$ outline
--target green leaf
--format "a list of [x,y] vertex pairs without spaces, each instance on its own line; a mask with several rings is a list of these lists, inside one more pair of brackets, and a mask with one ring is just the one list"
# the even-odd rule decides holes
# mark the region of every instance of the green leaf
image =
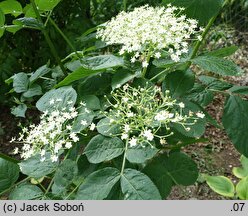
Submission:
[[[46,161],[41,162],[40,159],[40,155],[35,155],[37,156],[32,156],[32,157],[19,163],[20,169],[21,167],[21,172],[24,174],[34,178],[37,179],[41,178],[55,171],[56,167],[58,166],[58,162],[51,162],[51,160],[49,159],[44,160]],[[46,158],[48,158],[51,156],[48,154],[47,153]]]
[[157,188],[148,176],[136,170],[132,169],[125,169],[124,172],[121,177],[121,186],[125,201],[126,200],[161,200],[161,197]]
[[13,21],[14,26],[15,25],[18,25],[23,27],[25,26],[33,28],[40,30],[43,28],[43,24],[38,21],[37,19],[29,17],[22,17],[24,18],[20,18]]
[[0,27],[4,26],[5,22],[5,16],[0,7]]
[[[191,129],[188,132],[182,125],[175,123],[174,125],[173,123],[173,128],[174,128],[182,134],[188,137],[194,137],[198,138],[202,136],[204,134],[206,126],[206,118],[198,118],[196,122],[194,124],[186,126]],[[190,101],[184,100],[185,107],[183,110],[183,114],[187,114],[191,111],[196,113],[197,112],[202,111],[200,106],[195,103]],[[188,121],[191,123],[194,121],[190,120]]]
[[232,87],[232,84],[226,82],[210,76],[206,76],[202,75],[203,76],[199,76],[199,80],[206,86],[205,89],[208,90],[224,90],[228,89]]
[[112,159],[117,157],[123,153],[124,149],[124,145],[122,141],[118,138],[117,137],[111,138],[100,135],[96,135],[98,136],[93,137],[85,149],[85,154],[90,162],[93,163],[98,163],[111,160]]
[[122,131],[121,130],[120,126],[115,123],[116,122],[111,122],[112,120],[108,118],[104,118],[100,120],[97,125],[97,131],[101,134],[105,136],[110,136],[110,137],[116,134],[118,134]]
[[89,126],[92,122],[95,116],[94,112],[91,110],[85,107],[82,107],[79,112],[78,116],[74,122],[74,123],[72,127],[72,131],[77,133],[80,132]]
[[168,89],[169,90],[172,97],[177,98],[181,97],[186,94],[193,88],[195,79],[194,73],[190,70],[186,70],[188,71],[176,71],[169,74],[166,78],[164,82],[166,89]]
[[31,75],[29,79],[31,84],[37,80],[39,78],[45,75],[51,71],[50,67],[49,69],[47,65],[45,65],[39,68],[33,73]]
[[9,188],[18,180],[19,176],[19,166],[16,164],[12,162],[10,162],[1,158],[0,159],[0,171],[1,169],[0,176],[0,193]]
[[20,15],[21,13],[22,15],[22,7],[20,3],[18,1],[14,0],[8,0],[0,2],[0,8],[3,12],[5,14],[11,14],[16,17]]
[[248,200],[248,177],[244,178],[236,185],[236,190],[238,197],[242,200]]
[[17,187],[10,193],[9,198],[11,200],[31,200],[36,199],[36,200],[42,197],[43,195],[43,194],[42,190],[38,187],[34,185],[28,184],[22,184]]
[[200,24],[204,24],[208,22],[209,19],[217,14],[220,10],[222,6],[223,2],[223,0],[177,0],[163,0],[163,3],[166,4],[172,3],[174,5],[180,7],[184,7],[185,9],[184,13],[188,16],[192,18],[194,18],[200,21]]
[[7,25],[9,26],[5,26],[6,31],[10,32],[14,34],[15,33],[21,29],[22,29],[22,26],[16,25]]
[[13,87],[15,92],[20,93],[27,91],[28,89],[29,82],[28,77],[26,73],[20,72],[22,73],[15,74],[13,77]]
[[192,137],[199,138],[204,134],[206,126],[206,120],[205,118],[203,119],[198,119],[197,122],[192,125],[186,126],[191,129],[189,131],[185,129],[182,125],[178,124],[173,124],[173,128],[174,128],[178,131],[184,135],[188,137]]
[[219,194],[223,196],[230,197],[234,197],[235,189],[235,188],[231,180],[223,176],[212,176],[204,175],[204,177],[207,183],[212,190]]
[[227,134],[233,143],[236,149],[242,154],[246,157],[248,157],[248,150],[247,145],[248,135],[247,130],[248,132],[248,111],[247,113],[248,107],[248,101],[244,100],[243,101],[240,97],[234,96],[230,96],[226,101],[224,109],[224,113],[222,119],[223,125]]
[[26,5],[23,9],[23,11],[25,15],[25,17],[29,17],[36,18],[36,14],[32,6],[32,4],[26,4]]
[[248,176],[248,158],[246,158],[246,157],[242,155],[240,159],[240,161],[242,165],[242,167],[234,167],[232,171],[235,176],[239,178],[244,178]]
[[127,160],[132,163],[144,163],[148,160],[152,159],[158,152],[158,149],[154,147],[152,149],[151,145],[148,144],[144,147],[139,144],[133,147],[129,147],[127,150],[126,155]]
[[84,63],[89,69],[96,70],[101,70],[110,68],[119,67],[124,65],[124,61],[122,57],[117,57],[113,55],[98,55],[100,56],[89,57],[85,59],[84,58]]
[[119,181],[120,177],[120,173],[118,169],[109,167],[102,169],[95,172],[91,174],[87,177],[83,183],[79,188],[76,196],[76,200],[102,200],[106,198],[115,184]]
[[22,117],[25,118],[25,114],[27,109],[27,106],[25,104],[21,104],[16,107],[11,108],[11,112],[14,116],[18,117]]
[[41,86],[37,84],[32,84],[34,85],[31,85],[27,91],[23,93],[23,96],[27,98],[32,98],[33,96],[42,95],[42,90]]
[[205,70],[208,71],[224,76],[238,76],[242,75],[243,71],[237,65],[231,61],[221,58],[213,56],[199,56],[196,58],[191,60],[192,62],[200,67]]
[[75,71],[71,73],[66,77],[65,78],[65,79],[58,83],[55,87],[56,88],[63,86],[65,86],[71,84],[73,82],[81,79],[94,74],[100,73],[102,71],[89,69],[82,67],[81,67],[79,68]]
[[77,163],[78,165],[78,171],[79,171],[78,175],[78,179],[82,179],[82,178],[84,179],[86,177],[90,174],[97,170],[97,169],[99,165],[100,164],[95,164],[89,163],[88,159],[87,159],[86,155],[81,155]]
[[[77,98],[77,94],[75,90],[70,86],[66,86],[68,87],[62,87],[58,89],[53,89],[44,94],[37,102],[36,105],[37,108],[41,111],[51,110],[55,108],[60,109],[74,106],[75,103]],[[55,101],[58,99],[62,99],[62,101],[61,102],[55,102],[55,104],[50,104],[50,100],[51,100],[54,99]],[[70,106],[68,104],[69,101],[73,103],[70,104]]]
[[183,153],[178,152],[174,152],[167,156],[167,154],[160,155],[153,160],[145,167],[144,172],[151,178],[158,188],[161,194],[162,198],[166,198],[169,195],[173,185],[176,184],[187,186],[194,184],[198,177],[198,171],[197,166],[193,160]]
[[86,103],[86,107],[92,110],[100,110],[101,108],[100,101],[98,97],[94,95],[84,95],[80,97],[80,96],[79,94],[80,100],[84,103]]
[[[0,27],[0,38],[3,36],[5,29],[4,27]],[[0,16],[1,16],[1,15],[0,14]]]
[[179,63],[174,61],[170,58],[166,58],[168,59],[162,58],[158,59],[153,60],[152,64],[153,62],[153,66],[154,65],[159,68],[166,68],[170,67],[174,65],[176,65]]
[[248,95],[248,86],[233,86],[232,88],[228,89],[229,92],[243,95]]
[[137,74],[135,74],[131,73],[126,70],[118,70],[114,75],[112,79],[112,82],[111,87],[112,85],[112,90],[113,90],[119,87],[127,82],[131,80],[137,76]]
[[212,51],[205,54],[206,55],[208,55],[218,57],[225,57],[229,56],[233,54],[239,49],[238,47],[233,45],[233,46],[226,47]]
[[[55,194],[59,194],[67,190],[67,187],[71,184],[78,173],[78,169],[77,164],[76,162],[69,159],[66,159],[59,165],[55,173],[54,178],[54,184],[52,188],[53,193]],[[59,189],[62,188],[62,190],[56,190]]]
[[5,25],[4,27],[5,21],[5,16],[0,7],[0,39],[3,35],[5,30]]
[[83,59],[80,60],[82,61],[78,60],[72,61],[65,64],[65,67],[69,69],[69,70],[73,72],[74,71],[80,68],[81,67],[87,68],[86,67],[84,64],[82,64]]
[[91,94],[98,95],[102,95],[109,94],[109,93],[111,90],[111,86],[112,74],[108,73],[98,73],[98,74],[90,76],[86,78],[81,82],[78,85],[78,91],[77,91],[80,96],[85,95],[93,95]]
[[54,9],[61,0],[35,0],[35,2],[37,6],[38,9],[44,11],[50,11]]
[[195,83],[194,87],[187,96],[187,100],[188,98],[189,100],[197,103],[204,107],[205,106],[209,105],[212,102],[214,98],[214,96],[213,92],[205,88],[207,87],[198,83]]

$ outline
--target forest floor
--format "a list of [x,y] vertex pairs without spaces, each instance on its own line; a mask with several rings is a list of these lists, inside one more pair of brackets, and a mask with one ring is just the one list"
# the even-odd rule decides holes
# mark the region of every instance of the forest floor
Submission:
[[[231,178],[234,183],[238,180],[232,175],[232,168],[240,165],[239,159],[241,155],[234,149],[233,145],[223,130],[214,127],[208,124],[204,137],[208,139],[208,142],[196,144],[186,148],[183,150],[194,159],[198,165],[200,172],[209,175],[223,175]],[[37,112],[30,111],[26,114],[27,118],[21,120],[13,116],[9,108],[0,106],[0,152],[11,156],[11,153],[15,147],[14,144],[10,143],[11,138],[19,133],[20,129],[17,125],[20,123],[26,125],[37,121]],[[206,200],[227,199],[218,195],[209,188],[206,183],[202,182],[200,179],[193,186],[185,187],[174,187],[174,188],[171,194],[167,199],[175,200],[194,199]],[[232,58],[245,72],[244,76],[238,78],[236,77],[230,77],[227,81],[240,85],[248,85],[248,62],[247,58],[248,54],[248,44],[243,44],[237,53],[232,56]],[[208,112],[220,123],[224,105],[225,99],[224,95],[216,95],[216,96],[212,104],[207,107]]]

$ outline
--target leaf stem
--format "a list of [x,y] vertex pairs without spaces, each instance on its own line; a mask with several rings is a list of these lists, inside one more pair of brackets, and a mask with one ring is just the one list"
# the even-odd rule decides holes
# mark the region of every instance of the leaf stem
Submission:
[[18,182],[7,189],[3,191],[0,193],[0,197],[4,194],[10,190],[14,187],[15,187],[24,182],[30,179],[32,177],[28,177]]
[[[202,44],[202,43],[205,39],[210,29],[214,23],[217,18],[219,14],[218,12],[217,14],[210,19],[206,27],[205,28],[205,29],[201,36],[202,38],[202,40],[197,41],[197,42],[190,57],[190,60],[196,57],[197,54]],[[223,8],[228,1],[229,0],[226,0],[222,6],[221,10]],[[191,64],[190,62],[189,64]]]
[[64,200],[68,200],[73,193],[80,187],[84,180],[81,180],[83,181],[79,181],[81,182],[68,194]]
[[123,0],[123,10],[126,11],[127,9],[127,0]]
[[121,171],[121,175],[123,175],[124,170],[126,161],[126,157],[128,146],[128,144],[129,136],[126,140],[125,149],[123,159]]
[[64,66],[61,61],[59,56],[46,30],[41,17],[37,8],[36,4],[34,0],[30,0],[35,13],[39,22],[42,24],[43,28],[41,30],[48,44],[53,55],[61,69],[65,75],[69,75],[68,74]]
[[10,162],[17,163],[15,164],[19,163],[19,160],[16,159],[8,156],[2,153],[0,153],[0,158],[4,159]]
[[81,57],[74,46],[68,38],[61,30],[51,17],[49,17],[49,22],[53,25],[56,30],[63,38],[70,47],[71,48],[74,53],[75,51],[75,53],[79,59],[80,61],[81,59]]
[[192,59],[196,57],[197,53],[199,50],[202,44],[202,43],[206,37],[207,35],[207,34],[212,26],[218,15],[218,14],[216,15],[215,16],[211,18],[206,27],[204,31],[201,36],[203,38],[200,40],[198,40],[196,44],[190,57],[190,59]]
[[146,59],[147,64],[148,62],[148,66],[146,67],[143,68],[142,73],[142,78],[146,78],[145,77],[147,70],[147,69],[149,65],[150,59],[151,58],[149,54]]

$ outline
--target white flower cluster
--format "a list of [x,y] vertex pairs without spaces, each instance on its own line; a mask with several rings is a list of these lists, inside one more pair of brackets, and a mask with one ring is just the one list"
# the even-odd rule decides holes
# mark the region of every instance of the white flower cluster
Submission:
[[[36,125],[30,125],[29,128],[23,128],[18,139],[12,139],[12,142],[22,143],[23,145],[20,151],[22,157],[20,158],[27,159],[39,153],[42,161],[46,160],[46,153],[50,153],[50,155],[52,162],[56,162],[59,157],[60,151],[64,149],[70,149],[73,145],[75,143],[79,141],[78,133],[73,132],[73,126],[75,119],[78,115],[78,113],[74,107],[70,106],[71,102],[69,100],[68,105],[71,108],[64,108],[61,110],[54,108],[54,110],[50,112],[46,111],[41,115],[40,119],[40,123]],[[60,99],[55,100],[51,99],[49,104],[59,103]],[[13,153],[17,154],[20,150],[16,148]]]
[[[142,88],[141,87],[135,88],[127,84],[111,93],[114,102],[109,101],[112,108],[107,112],[105,112],[105,116],[110,119],[110,123],[118,125],[122,128],[122,133],[117,135],[123,140],[127,140],[130,146],[133,147],[139,144],[144,147],[147,143],[153,146],[152,143],[156,136],[160,141],[161,145],[166,143],[165,138],[173,134],[170,130],[170,123],[177,123],[183,126],[186,130],[190,130],[189,126],[195,124],[198,118],[204,118],[204,114],[200,112],[194,113],[190,111],[188,115],[183,114],[184,103],[180,102],[180,104],[169,96],[169,91],[166,91],[164,96],[159,87],[154,87],[154,86]],[[158,135],[158,132],[161,127],[165,128],[166,134],[162,135]]]
[[[97,32],[97,38],[100,38],[109,45],[119,44],[122,45],[120,52],[120,56],[126,52],[133,54],[131,61],[133,63],[138,60],[142,60],[142,66],[146,68],[149,64],[148,59],[151,57],[160,58],[162,50],[167,51],[172,60],[176,62],[180,61],[181,55],[188,52],[188,41],[192,35],[197,33],[197,26],[198,22],[196,20],[187,18],[183,15],[178,16],[178,14],[182,14],[184,8],[180,8],[169,5],[167,7],[156,7],[154,8],[147,5],[136,8],[131,12],[122,12],[108,22],[106,24],[105,28],[99,28]],[[201,27],[199,32],[203,30]],[[199,35],[197,39],[201,39]]]

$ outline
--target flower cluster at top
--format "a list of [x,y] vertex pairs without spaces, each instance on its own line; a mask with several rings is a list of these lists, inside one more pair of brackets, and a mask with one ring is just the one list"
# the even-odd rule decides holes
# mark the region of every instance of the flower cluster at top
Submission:
[[[26,159],[30,158],[32,156],[39,154],[41,161],[45,161],[48,153],[50,153],[49,157],[54,163],[58,160],[61,150],[66,149],[70,149],[73,145],[75,143],[79,141],[78,133],[73,132],[73,125],[77,116],[79,115],[75,107],[71,106],[72,102],[68,101],[68,107],[61,110],[56,108],[50,111],[45,111],[40,117],[40,123],[36,125],[30,125],[29,128],[24,127],[19,135],[18,139],[13,138],[11,142],[15,142],[23,144],[21,149],[17,148],[14,150],[14,154],[21,153],[21,158]],[[50,102],[51,105],[59,103],[62,100],[58,99],[51,99]]]
[[[122,45],[120,52],[120,56],[126,52],[132,54],[131,62],[133,63],[138,60],[142,60],[142,66],[147,67],[149,63],[148,61],[150,57],[160,58],[163,50],[167,52],[171,59],[176,62],[180,61],[181,55],[188,52],[188,41],[192,35],[197,33],[197,26],[198,22],[196,20],[187,18],[185,15],[178,15],[183,13],[184,8],[180,8],[169,5],[167,7],[155,7],[155,8],[145,5],[146,6],[139,7],[130,12],[122,12],[108,22],[104,28],[99,28],[97,32],[97,38],[100,38],[109,45],[119,44]],[[199,35],[198,37],[199,41],[201,38]],[[200,28],[200,32],[204,29]]]
[[[114,101],[108,101],[111,105],[111,109],[105,113],[105,116],[110,119],[110,123],[121,127],[121,134],[117,134],[122,140],[126,140],[129,144],[130,148],[140,144],[143,148],[148,144],[153,147],[153,142],[156,136],[160,140],[160,144],[166,144],[166,137],[173,135],[173,132],[170,131],[170,123],[177,123],[183,126],[187,131],[191,129],[189,126],[196,123],[197,119],[206,117],[202,112],[194,113],[190,111],[188,115],[183,114],[183,110],[185,107],[184,103],[180,102],[180,103],[170,97],[167,90],[164,96],[159,87],[154,87],[154,86],[142,88],[142,87],[135,88],[127,84],[111,93]],[[163,135],[159,135],[158,132],[162,126],[166,133]]]

